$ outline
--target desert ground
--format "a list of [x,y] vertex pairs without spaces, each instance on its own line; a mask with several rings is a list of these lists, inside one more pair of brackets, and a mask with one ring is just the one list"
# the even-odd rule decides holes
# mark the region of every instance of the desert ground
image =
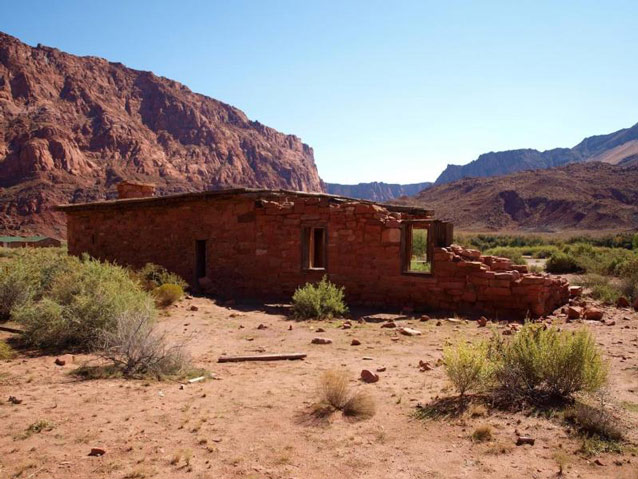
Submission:
[[[440,362],[444,344],[489,335],[491,327],[479,328],[476,321],[445,317],[427,319],[395,315],[397,324],[421,330],[420,336],[405,336],[378,323],[357,321],[362,313],[353,310],[352,328],[343,330],[343,320],[297,322],[289,318],[283,309],[217,305],[212,299],[190,296],[164,311],[160,324],[178,341],[186,337],[195,365],[209,371],[201,382],[110,379],[79,380],[69,372],[96,359],[86,355],[33,356],[23,351],[17,358],[0,363],[0,477],[13,478],[314,478],[339,477],[384,478],[557,478],[560,463],[567,478],[638,478],[638,458],[634,447],[589,458],[579,452],[582,440],[557,417],[477,409],[460,417],[423,420],[415,417],[418,403],[426,404],[436,398],[453,395]],[[604,349],[611,368],[610,395],[613,407],[622,417],[631,445],[638,441],[638,313],[628,309],[606,308],[605,322],[568,322],[558,311],[548,319],[563,328],[590,328]],[[376,414],[370,419],[355,421],[334,413],[327,421],[311,420],[308,411],[317,398],[317,380],[325,370],[344,370],[350,373],[352,389],[368,391],[376,402]],[[217,363],[218,356],[263,353],[305,352],[306,360],[267,362]],[[494,439],[475,443],[471,436],[476,427],[490,425]],[[379,381],[370,385],[359,380],[361,369],[382,370]],[[534,437],[535,445],[515,446],[517,434]],[[332,344],[310,344],[318,336],[332,339]],[[102,456],[89,456],[92,447],[105,450]],[[494,322],[492,326],[500,332],[509,326]],[[9,395],[19,399],[20,405],[8,402]],[[418,367],[420,361],[427,362],[431,369]],[[350,345],[354,337],[362,344]]]

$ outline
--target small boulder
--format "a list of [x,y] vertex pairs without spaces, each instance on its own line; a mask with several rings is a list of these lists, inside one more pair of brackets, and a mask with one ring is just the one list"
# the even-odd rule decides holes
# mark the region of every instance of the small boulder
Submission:
[[357,346],[362,344],[361,343],[359,339],[353,338],[351,342],[352,347],[353,346]]
[[381,325],[381,328],[396,328],[397,326],[395,322],[391,320],[386,322]]
[[352,327],[352,325],[350,321],[345,321],[342,325],[342,329],[351,329]]
[[583,290],[582,286],[569,286],[569,293],[570,297],[578,297],[582,295]]
[[316,337],[312,339],[311,343],[314,344],[321,344],[323,345],[332,343],[332,340],[328,338],[318,337]]
[[626,297],[622,296],[618,298],[616,302],[616,306],[619,308],[626,308],[630,306],[630,302],[629,301]]
[[361,372],[361,378],[364,382],[369,383],[375,383],[379,381],[379,375],[367,369],[363,369]]
[[420,317],[420,321],[423,322],[429,321],[431,318],[427,315],[423,315]]
[[192,311],[197,311],[200,309],[197,306],[193,305],[191,306],[190,306],[189,310]]
[[428,362],[421,360],[419,362],[419,368],[421,372],[423,372],[428,371],[432,369],[432,366]]
[[325,332],[325,329],[320,327],[316,329],[315,332],[317,333],[321,333]]
[[401,334],[408,336],[417,336],[422,334],[421,331],[415,329],[404,327],[403,327],[398,330]]
[[535,439],[531,437],[527,436],[520,436],[517,438],[516,445],[518,446],[525,445],[529,445],[533,446],[535,443]]
[[261,323],[260,323],[257,328],[259,330],[263,330],[267,329],[267,326]]
[[584,311],[584,318],[588,320],[590,320],[599,321],[603,319],[604,312],[599,308],[591,307]]
[[386,371],[386,367],[385,367],[381,366],[383,367],[379,367],[375,370],[378,372],[384,372]]
[[486,327],[487,325],[488,319],[483,316],[477,320],[478,327]]
[[96,447],[93,448],[92,447],[88,455],[91,456],[102,456],[106,453],[105,449]]
[[567,309],[567,315],[568,319],[578,319],[580,318],[582,313],[582,309],[580,307],[576,306],[569,306]]
[[17,398],[18,397],[13,396],[9,396],[8,400],[11,404],[18,405],[22,403],[22,400]]
[[436,326],[442,326],[442,322],[439,320],[438,322],[437,320]]
[[56,365],[60,366],[64,366],[66,363],[66,361],[60,358],[56,358],[54,362]]

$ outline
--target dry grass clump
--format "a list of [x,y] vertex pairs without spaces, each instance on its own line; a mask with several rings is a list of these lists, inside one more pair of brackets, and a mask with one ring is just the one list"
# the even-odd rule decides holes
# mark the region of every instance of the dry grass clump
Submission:
[[468,391],[482,389],[492,372],[492,367],[489,361],[487,343],[483,342],[469,344],[462,342],[453,347],[446,347],[443,354],[445,369],[449,379],[461,397]]
[[167,283],[157,287],[152,290],[152,294],[155,299],[156,304],[161,307],[165,307],[169,306],[182,298],[184,294],[184,291],[181,285]]
[[16,354],[15,352],[7,342],[3,341],[0,340],[0,360],[8,360],[14,358]]
[[360,420],[366,419],[372,417],[376,411],[376,407],[373,398],[364,392],[353,392],[349,384],[348,373],[344,371],[329,370],[323,373],[319,380],[317,391],[320,400],[312,406],[311,416],[322,418],[327,417],[336,411],[341,411],[344,416]]
[[493,438],[492,430],[491,426],[487,425],[481,425],[476,428],[473,432],[471,437],[474,442],[484,442],[491,441]]

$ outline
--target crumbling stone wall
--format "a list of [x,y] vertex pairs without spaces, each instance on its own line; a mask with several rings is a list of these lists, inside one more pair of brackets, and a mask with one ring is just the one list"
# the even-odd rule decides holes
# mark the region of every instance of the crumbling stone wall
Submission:
[[[392,308],[411,307],[417,309],[497,313],[504,316],[544,315],[568,301],[568,285],[565,279],[528,273],[525,267],[514,266],[507,259],[483,256],[478,252],[456,246],[432,247],[432,274],[405,273],[402,266],[402,235],[408,222],[432,220],[424,213],[396,210],[372,203],[327,196],[274,192],[272,194],[252,193],[124,201],[67,207],[69,252],[76,255],[86,252],[95,257],[138,267],[147,262],[158,263],[179,274],[195,287],[199,286],[195,278],[195,240],[207,239],[208,277],[201,283],[211,293],[225,298],[267,300],[288,300],[296,288],[306,282],[319,280],[326,273],[334,283],[345,286],[348,301],[353,304]],[[305,270],[302,266],[302,229],[307,226],[325,227],[327,232],[327,270]]]

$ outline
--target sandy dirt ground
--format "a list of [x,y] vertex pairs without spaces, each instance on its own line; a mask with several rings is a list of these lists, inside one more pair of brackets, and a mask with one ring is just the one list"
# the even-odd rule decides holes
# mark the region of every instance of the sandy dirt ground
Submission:
[[[205,298],[187,298],[169,309],[160,322],[176,339],[190,337],[189,347],[196,365],[214,373],[216,378],[182,386],[179,382],[112,379],[78,380],[68,372],[93,359],[88,356],[61,356],[67,363],[61,367],[54,363],[56,356],[30,357],[24,354],[0,364],[0,478],[299,478],[557,478],[558,457],[567,457],[565,478],[638,478],[638,458],[633,451],[588,458],[578,452],[582,442],[559,421],[520,413],[489,412],[486,416],[423,421],[414,417],[415,407],[439,396],[452,395],[442,366],[437,365],[445,342],[490,335],[489,328],[478,328],[476,322],[455,318],[422,322],[415,318],[399,320],[400,325],[419,329],[423,335],[408,337],[374,323],[353,323],[352,329],[340,329],[343,321],[295,322],[282,315],[242,307],[224,308]],[[606,311],[606,323],[566,323],[559,314],[554,321],[564,328],[588,327],[592,330],[611,364],[611,399],[622,415],[635,445],[638,420],[638,313],[612,308]],[[315,424],[302,420],[309,406],[317,399],[316,383],[323,370],[348,370],[354,390],[367,390],[376,401],[376,416],[354,423],[335,413],[327,423]],[[216,363],[220,355],[263,353],[306,352],[309,356],[303,361]],[[487,443],[474,443],[470,437],[475,427],[490,424],[495,438]],[[385,367],[377,383],[367,385],[358,379],[362,368],[374,370]],[[534,446],[515,446],[516,432],[536,438]],[[310,344],[316,335],[334,340],[328,345]],[[87,455],[94,446],[107,452],[98,458]],[[428,361],[434,368],[420,372],[419,361]],[[42,431],[28,432],[29,426],[41,422]],[[23,401],[16,405],[6,401],[10,395]],[[350,346],[354,337],[362,341],[360,346]]]

